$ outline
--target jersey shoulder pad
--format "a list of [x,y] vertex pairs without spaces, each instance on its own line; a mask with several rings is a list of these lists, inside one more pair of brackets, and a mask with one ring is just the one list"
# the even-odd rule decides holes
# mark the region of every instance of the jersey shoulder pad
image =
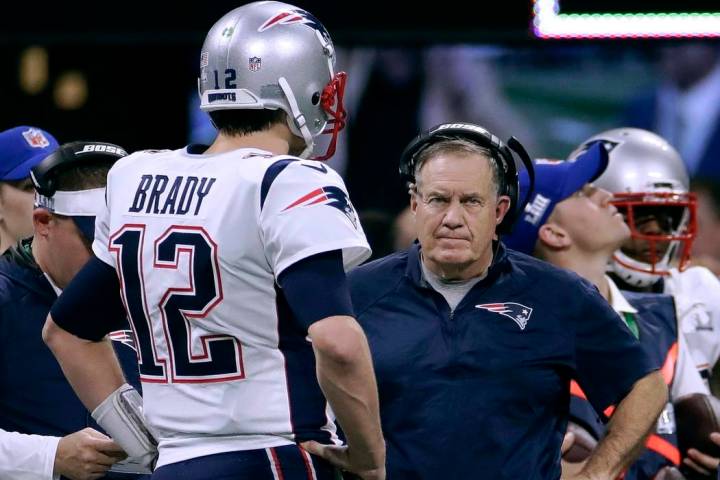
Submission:
[[279,156],[271,158],[261,181],[261,209],[265,205],[267,198],[272,197],[284,203],[295,200],[300,202],[311,201],[313,196],[325,193],[334,196],[342,197],[347,200],[346,190],[342,179],[333,169],[318,161],[305,160],[290,156]]
[[680,291],[685,292],[702,292],[702,294],[709,294],[712,292],[715,294],[720,294],[720,281],[708,268],[701,266],[695,266],[687,269],[672,276],[672,281],[677,283]]

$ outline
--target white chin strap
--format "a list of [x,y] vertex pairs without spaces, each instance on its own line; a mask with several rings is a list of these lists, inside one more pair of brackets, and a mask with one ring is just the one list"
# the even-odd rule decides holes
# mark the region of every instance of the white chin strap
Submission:
[[[634,259],[625,254],[621,250],[617,250],[614,254],[608,268],[626,283],[635,287],[648,287],[656,283],[663,275],[656,273],[649,273],[652,269],[652,265]],[[659,262],[655,268],[662,267],[663,262]]]
[[307,126],[307,121],[305,117],[300,111],[299,107],[291,88],[285,77],[279,77],[278,82],[286,97],[292,113],[292,119],[288,117],[288,124],[291,130],[294,134],[302,137],[305,142],[306,147],[301,154],[297,155],[301,158],[308,158],[312,153],[314,145],[314,140]]

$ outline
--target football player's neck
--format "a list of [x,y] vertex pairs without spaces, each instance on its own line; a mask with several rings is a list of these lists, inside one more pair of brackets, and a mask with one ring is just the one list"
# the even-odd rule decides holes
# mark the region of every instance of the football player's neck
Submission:
[[243,148],[253,148],[267,151],[276,155],[284,155],[288,154],[293,136],[288,127],[283,124],[276,124],[266,130],[258,131],[245,135],[227,135],[220,132],[212,144],[205,153],[209,154],[218,153],[222,153]]

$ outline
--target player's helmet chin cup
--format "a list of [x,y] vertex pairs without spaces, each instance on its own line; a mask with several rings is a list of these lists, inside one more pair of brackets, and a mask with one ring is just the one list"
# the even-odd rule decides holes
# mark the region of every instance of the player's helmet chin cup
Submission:
[[37,193],[45,197],[53,197],[57,190],[57,180],[60,173],[70,168],[91,162],[106,162],[113,163],[128,154],[121,146],[104,142],[76,141],[61,145],[56,151],[49,155],[31,170],[31,178]]
[[[609,163],[607,169],[593,184],[614,193],[612,202],[622,212],[631,231],[633,242],[632,256],[626,252],[619,250],[614,254],[610,267],[618,276],[631,285],[642,287],[654,284],[674,266],[682,270],[689,264],[691,248],[696,234],[696,200],[694,194],[689,192],[689,177],[684,163],[678,152],[663,138],[649,131],[633,128],[620,128],[606,131],[592,137],[582,144],[570,157],[576,156],[594,142],[602,142],[609,154]],[[654,225],[647,220],[655,220]]]
[[[510,208],[503,220],[498,226],[496,231],[500,234],[509,233],[518,216],[524,209],[527,199],[531,198],[534,187],[534,170],[531,159],[525,149],[515,137],[511,137],[506,144],[483,127],[468,123],[447,123],[435,126],[421,133],[410,142],[401,155],[399,170],[401,179],[408,184],[415,184],[415,170],[417,159],[424,150],[430,146],[443,140],[462,139],[470,141],[490,150],[492,157],[498,164],[501,174],[501,184],[499,188],[499,194],[509,196],[511,201]],[[529,189],[522,203],[520,199],[520,190],[518,174],[518,164],[512,152],[517,155],[527,171],[530,182]]]
[[198,86],[202,110],[209,112],[220,110],[245,109],[281,109],[287,113],[289,126],[292,132],[304,140],[306,147],[300,156],[306,158],[311,154],[316,136],[322,133],[332,134],[326,154],[314,158],[321,161],[334,155],[338,132],[344,127],[346,114],[343,103],[346,74],[342,72],[334,73],[335,51],[331,38],[322,24],[308,12],[292,5],[273,1],[263,1],[248,4],[232,10],[215,23],[208,33],[201,51]]

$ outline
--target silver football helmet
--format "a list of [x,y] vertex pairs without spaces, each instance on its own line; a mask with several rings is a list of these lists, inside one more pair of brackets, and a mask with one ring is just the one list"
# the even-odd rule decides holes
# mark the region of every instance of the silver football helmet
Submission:
[[689,192],[689,179],[686,167],[678,152],[663,138],[649,131],[635,128],[620,128],[606,131],[592,137],[582,144],[571,156],[576,155],[590,145],[600,141],[609,153],[608,168],[593,184],[613,193],[613,203],[624,216],[632,235],[630,241],[614,254],[610,269],[629,284],[639,287],[651,286],[663,275],[667,275],[673,266],[683,270],[689,262],[691,246],[696,234],[696,204],[694,194]]
[[334,73],[335,51],[331,38],[322,24],[308,12],[292,5],[274,1],[258,1],[232,10],[215,23],[208,33],[201,51],[198,85],[202,110],[210,112],[225,109],[282,109],[287,113],[289,126],[293,133],[304,140],[306,147],[300,156],[305,158],[313,151],[314,137],[322,133],[333,134],[327,153],[315,159],[322,160],[329,158],[334,152],[338,133],[344,127],[346,113],[342,104],[346,77],[344,72]]

